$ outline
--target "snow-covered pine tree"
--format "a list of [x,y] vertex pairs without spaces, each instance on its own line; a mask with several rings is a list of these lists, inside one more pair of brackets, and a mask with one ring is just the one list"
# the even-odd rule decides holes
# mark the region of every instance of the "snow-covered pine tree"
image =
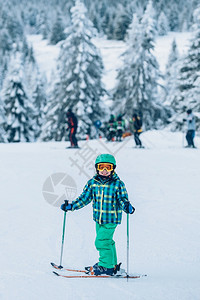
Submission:
[[23,60],[22,62],[24,66],[25,81],[27,81],[25,83],[29,92],[29,96],[31,100],[32,98],[32,103],[34,107],[34,115],[32,116],[32,120],[34,131],[34,136],[36,140],[37,140],[41,132],[41,128],[44,121],[44,113],[43,111],[46,104],[46,79],[44,75],[42,76],[35,58],[34,52],[32,46],[26,45],[26,43],[23,43],[23,54],[22,56]]
[[79,120],[79,135],[85,136],[88,126],[93,126],[94,120],[101,118],[105,115],[105,106],[103,104],[101,99],[105,92],[101,79],[102,76],[103,66],[101,55],[96,47],[93,43],[92,39],[94,36],[94,28],[86,16],[86,9],[84,5],[81,1],[77,0],[74,7],[71,9],[72,19],[72,25],[68,28],[66,40],[62,44],[58,61],[57,75],[55,80],[54,89],[51,95],[51,100],[48,104],[47,122],[44,127],[45,132],[43,134],[45,140],[49,140],[54,139],[58,141],[66,138],[66,112],[71,106],[77,115]]
[[169,25],[168,20],[165,14],[163,13],[165,12],[161,12],[161,14],[159,15],[157,27],[158,29],[158,34],[161,36],[163,36],[167,34],[169,30]]
[[43,39],[47,39],[49,35],[51,30],[50,29],[50,20],[48,20],[47,15],[47,13],[45,13],[45,9],[42,9],[37,17],[37,32],[38,34],[42,34],[43,38]]
[[90,3],[89,8],[90,6],[90,11],[89,13],[90,19],[92,22],[94,26],[97,30],[99,32],[101,32],[102,31],[101,24],[100,10],[102,5],[102,2],[98,2],[92,1],[94,2]]
[[171,3],[173,7],[174,8],[169,10],[169,14],[168,18],[169,22],[170,31],[178,31],[179,27],[180,10],[178,6],[179,6],[177,2],[172,2],[174,3]]
[[2,100],[5,108],[6,118],[6,124],[5,129],[7,133],[9,143],[10,142],[29,142],[34,140],[34,130],[32,122],[32,118],[34,114],[34,110],[26,89],[24,81],[23,72],[23,67],[21,63],[21,55],[17,51],[12,59],[11,59],[7,74],[3,84],[2,95]]
[[7,53],[12,50],[12,40],[7,29],[5,28],[1,28],[0,31],[0,51],[1,55],[5,55]]
[[0,28],[0,90],[1,90],[3,82],[7,69],[9,58],[12,48],[12,40],[7,29],[5,28]]
[[21,21],[21,19],[17,13],[12,9],[12,10],[8,10],[6,11],[7,15],[5,21],[4,27],[7,29],[12,40],[16,42],[18,40],[24,35],[23,25]]
[[168,60],[166,67],[166,73],[168,73],[173,64],[177,61],[179,57],[179,53],[178,52],[176,40],[175,39],[172,41],[171,48],[169,55]]
[[128,13],[122,4],[118,4],[117,7],[118,7],[116,15],[114,27],[114,36],[116,40],[124,40],[126,32],[131,21]]
[[141,25],[136,14],[134,14],[132,22],[129,27],[127,37],[127,50],[123,54],[123,64],[118,73],[117,78],[117,85],[114,92],[114,106],[116,111],[122,111],[127,114],[132,114],[134,103],[138,93],[138,88],[136,89],[139,85],[139,74],[137,74],[137,68],[139,65],[141,60],[139,55],[142,51],[141,40]]
[[3,143],[7,142],[7,136],[4,128],[5,128],[6,119],[5,117],[5,113],[3,105],[3,102],[2,102],[0,97],[0,143]]
[[64,25],[62,21],[61,14],[59,13],[58,12],[57,17],[55,23],[53,25],[50,37],[50,43],[54,45],[63,40],[65,40],[66,36],[65,32],[64,31]]
[[199,99],[200,93],[200,34],[200,6],[194,11],[194,33],[189,47],[188,52],[181,60],[177,68],[177,79],[176,84],[167,99],[174,111],[174,115],[171,119],[171,128],[174,130],[180,130],[184,126],[183,119],[185,115],[187,109],[192,109],[195,115],[196,112],[197,129],[200,129],[200,103]]
[[3,81],[5,77],[5,75],[7,71],[9,60],[10,55],[11,54],[7,53],[3,55],[1,55],[1,49],[0,52],[0,91],[2,88]]
[[150,0],[140,23],[135,15],[128,31],[127,48],[123,56],[124,60],[124,64],[117,75],[118,83],[114,95],[114,105],[118,111],[123,111],[129,118],[135,110],[143,116],[144,126],[147,129],[154,127],[155,128],[157,123],[160,123],[160,120],[164,118],[165,112],[161,105],[157,99],[158,95],[157,94],[159,74],[159,66],[153,52],[154,48],[154,42],[156,34],[156,28],[155,21],[153,18],[153,11],[152,3]]
[[168,58],[168,61],[166,65],[165,80],[165,93],[164,97],[165,99],[164,103],[169,109],[169,116],[171,116],[174,112],[172,108],[171,104],[174,94],[174,90],[177,84],[178,71],[179,61],[179,55],[177,47],[176,41],[175,39],[172,41],[171,48]]
[[33,117],[34,127],[34,135],[36,140],[39,138],[42,131],[42,127],[45,119],[45,114],[44,112],[47,101],[46,88],[46,81],[45,79],[38,70],[37,73],[37,75],[35,79],[35,83],[34,88],[32,94],[32,96],[34,108],[35,113]]

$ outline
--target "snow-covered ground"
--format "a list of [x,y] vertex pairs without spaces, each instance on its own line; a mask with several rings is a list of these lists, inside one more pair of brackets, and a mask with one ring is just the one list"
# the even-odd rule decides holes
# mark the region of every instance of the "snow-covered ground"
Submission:
[[27,39],[29,43],[33,48],[35,57],[38,64],[41,72],[45,75],[49,83],[51,81],[56,68],[57,60],[59,53],[60,49],[59,46],[54,46],[49,44],[47,40],[43,40],[41,35],[29,35],[28,34]]
[[[142,134],[142,139],[147,149],[133,149],[134,143],[132,138],[121,143],[107,143],[95,140],[86,142],[79,142],[83,149],[77,150],[66,150],[67,143],[40,143],[0,144],[1,186],[0,236],[1,254],[0,283],[0,300],[18,299],[23,300],[54,299],[67,300],[93,299],[182,300],[199,300],[200,294],[200,255],[200,200],[199,184],[200,180],[200,157],[198,149],[183,149],[183,134],[163,131],[153,131]],[[136,279],[127,281],[123,279],[63,279],[55,276],[49,263],[53,261],[59,264],[63,219],[63,213],[58,207],[50,205],[44,198],[42,192],[44,182],[50,175],[62,172],[72,176],[77,186],[77,195],[80,193],[88,178],[94,174],[94,170],[88,168],[87,164],[83,164],[86,157],[93,164],[95,152],[113,152],[117,160],[117,172],[126,185],[132,203],[136,209],[135,214],[130,216],[130,272],[146,273],[148,278]],[[82,268],[98,261],[98,255],[94,246],[95,232],[95,225],[92,219],[92,209],[91,204],[81,210],[67,214],[66,232],[63,262],[64,266]],[[115,235],[119,262],[123,261],[123,267],[126,268],[126,215],[124,214],[122,223],[117,229]],[[200,139],[196,137],[196,143],[200,148]],[[61,187],[56,187],[57,193],[61,193]],[[76,160],[76,166],[71,162]]]
[[[135,149],[132,137],[120,144],[94,140],[80,143],[82,150],[66,150],[67,143],[40,143],[0,144],[1,189],[0,234],[1,256],[0,281],[0,300],[18,299],[23,300],[54,299],[65,300],[100,299],[169,300],[200,300],[199,274],[200,264],[200,200],[199,184],[200,180],[200,160],[199,149],[188,149],[182,148],[185,142],[183,133],[172,133],[165,130],[144,132],[141,138],[147,149]],[[67,279],[59,278],[52,274],[51,260],[59,264],[63,221],[63,212],[56,206],[52,206],[44,199],[42,191],[44,183],[52,174],[63,173],[68,174],[76,183],[78,196],[88,179],[95,172],[90,166],[98,152],[109,152],[115,154],[117,161],[117,172],[126,185],[130,196],[130,200],[136,209],[135,214],[130,216],[130,272],[148,274],[146,278],[132,280],[116,279]],[[91,204],[81,210],[67,214],[66,231],[63,264],[68,267],[82,268],[98,261],[98,254],[94,246],[95,232],[95,225],[92,219],[92,209]],[[112,89],[116,81],[116,70],[121,64],[120,54],[125,50],[124,42],[108,41],[97,39],[96,43],[102,53],[105,69],[103,81],[108,89]],[[50,46],[38,36],[28,36],[29,41],[33,46],[40,67],[50,81],[51,73],[56,67],[56,61],[59,51],[58,46]],[[158,38],[155,50],[162,72],[164,70],[172,40],[175,35],[180,53],[186,51],[190,34],[170,34],[166,37]],[[124,214],[122,223],[117,229],[115,235],[119,262],[123,262],[122,267],[126,268],[126,215]],[[63,186],[55,186],[55,192],[59,195],[63,193]],[[195,138],[196,145],[200,148],[200,138]]]

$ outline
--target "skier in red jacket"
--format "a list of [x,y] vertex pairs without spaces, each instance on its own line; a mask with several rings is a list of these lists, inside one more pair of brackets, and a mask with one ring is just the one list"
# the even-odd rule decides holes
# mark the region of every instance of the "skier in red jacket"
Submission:
[[74,113],[73,113],[71,108],[67,110],[67,115],[68,121],[67,119],[69,134],[69,138],[71,145],[72,148],[78,148],[78,145],[76,135],[78,122],[77,118]]

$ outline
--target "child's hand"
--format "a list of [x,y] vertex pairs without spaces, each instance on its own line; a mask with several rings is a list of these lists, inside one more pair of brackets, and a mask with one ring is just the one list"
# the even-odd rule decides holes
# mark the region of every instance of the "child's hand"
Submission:
[[68,204],[68,201],[65,201],[65,203],[61,205],[60,209],[66,212],[70,210],[72,210],[72,204]]
[[133,214],[135,210],[135,209],[131,204],[131,203],[127,201],[124,205],[124,210],[127,214],[130,213],[128,214]]

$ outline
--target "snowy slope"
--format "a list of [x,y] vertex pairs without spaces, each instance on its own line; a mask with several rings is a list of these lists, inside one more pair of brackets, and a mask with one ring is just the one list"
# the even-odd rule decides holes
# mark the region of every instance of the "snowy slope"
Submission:
[[[133,149],[133,139],[125,140],[123,144],[101,142],[97,141],[81,142],[82,150],[65,150],[67,143],[0,144],[1,186],[0,236],[1,254],[0,283],[0,300],[18,299],[23,300],[53,299],[66,300],[95,299],[180,300],[198,300],[200,295],[199,279],[200,259],[200,223],[199,219],[200,207],[200,195],[199,191],[200,173],[200,157],[198,149],[182,149],[182,134],[162,131],[153,131],[142,134],[142,139],[147,149]],[[62,231],[63,213],[59,208],[51,205],[44,200],[42,193],[42,188],[45,181],[50,175],[59,172],[64,172],[71,176],[76,182],[78,195],[81,191],[88,178],[76,166],[72,166],[72,160],[77,160],[80,165],[87,152],[83,156],[83,150],[90,147],[94,151],[115,153],[117,161],[117,172],[126,185],[132,203],[136,208],[135,214],[130,217],[130,272],[147,273],[148,277],[127,282],[122,279],[64,279],[53,276],[50,264],[51,260],[59,264]],[[68,267],[82,267],[97,262],[98,256],[94,246],[95,232],[95,225],[92,219],[92,208],[89,204],[85,209],[67,214],[66,235],[63,262]],[[115,234],[118,256],[118,261],[122,261],[126,269],[126,216],[124,213],[122,225],[118,226]],[[89,176],[93,176],[93,170],[86,169]],[[89,156],[92,163],[95,153],[91,152]],[[200,139],[196,138],[196,143],[200,148]]]
[[[81,142],[82,150],[87,149],[84,153],[64,149],[68,143],[0,144],[1,188],[0,234],[1,256],[0,283],[0,300],[18,299],[23,300],[54,299],[65,300],[100,299],[169,300],[199,300],[200,296],[199,280],[200,258],[200,224],[199,220],[200,206],[199,198],[200,166],[199,149],[183,149],[184,137],[182,133],[172,133],[165,131],[152,131],[142,134],[142,140],[147,149],[133,149],[133,139],[127,140],[122,144],[95,141]],[[59,263],[63,220],[63,212],[58,208],[46,202],[42,193],[43,184],[50,175],[62,172],[72,176],[77,186],[77,196],[81,191],[89,176],[93,175],[95,169],[90,169],[84,174],[85,164],[80,169],[71,162],[75,160],[82,164],[85,157],[92,160],[97,152],[109,152],[116,154],[117,164],[117,172],[127,187],[131,201],[136,208],[135,214],[130,217],[130,272],[147,273],[149,277],[132,281],[109,279],[77,279],[69,280],[55,277],[49,264],[52,261]],[[95,225],[92,219],[92,207],[89,205],[82,210],[67,214],[66,235],[63,262],[66,266],[80,268],[98,261],[98,255],[94,246],[95,232]],[[124,43],[99,39],[95,42],[101,49],[105,66],[104,82],[108,90],[115,86],[116,69],[121,65],[120,55],[125,49]],[[55,70],[59,47],[49,45],[38,36],[29,36],[29,41],[33,46],[41,70],[50,79],[52,70]],[[122,266],[126,269],[126,216],[124,213],[122,225],[118,226],[115,236],[119,261],[123,262]],[[175,34],[169,34],[166,38],[158,38],[155,51],[162,71],[164,71],[170,46]],[[176,39],[180,53],[187,49],[189,34],[177,34]],[[200,138],[195,138],[196,145],[200,148]],[[56,187],[56,193],[62,193],[62,187]]]
[[[121,66],[122,62],[121,54],[125,51],[125,43],[121,41],[110,40],[106,40],[102,38],[95,38],[94,42],[101,52],[104,64],[105,70],[103,78],[103,81],[106,87],[109,91],[115,87],[116,81],[117,69]],[[52,71],[56,69],[56,59],[59,53],[59,46],[48,45],[47,41],[42,39],[41,35],[31,35],[27,37],[29,42],[33,47],[35,54],[37,60],[42,72],[46,74],[48,80],[50,80]],[[182,56],[187,50],[191,36],[191,32],[180,33],[170,32],[167,36],[159,37],[157,38],[155,46],[155,54],[157,59],[159,63],[161,72],[163,73],[165,72],[165,68],[173,39],[176,39],[177,45],[177,49]]]

